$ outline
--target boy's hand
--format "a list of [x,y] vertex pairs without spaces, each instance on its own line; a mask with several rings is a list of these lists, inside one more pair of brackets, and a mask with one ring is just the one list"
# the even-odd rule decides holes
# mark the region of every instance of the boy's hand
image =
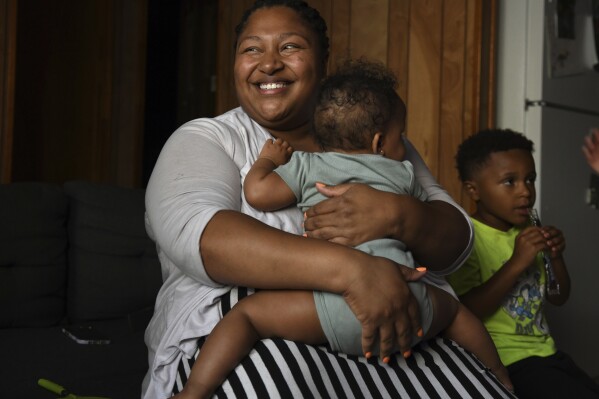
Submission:
[[258,158],[259,159],[261,158],[268,159],[278,166],[285,164],[288,162],[293,152],[293,148],[289,144],[289,143],[279,138],[275,140],[267,140],[263,146]]
[[544,226],[542,228],[543,234],[546,240],[546,245],[547,245],[545,249],[548,253],[551,259],[556,259],[561,257],[566,245],[565,242],[565,238],[563,234],[560,230],[553,226]]
[[520,266],[521,271],[523,271],[529,267],[534,261],[537,255],[540,251],[548,249],[547,244],[547,238],[542,227],[530,226],[521,231],[516,238],[515,243],[514,251],[511,258],[512,262]]

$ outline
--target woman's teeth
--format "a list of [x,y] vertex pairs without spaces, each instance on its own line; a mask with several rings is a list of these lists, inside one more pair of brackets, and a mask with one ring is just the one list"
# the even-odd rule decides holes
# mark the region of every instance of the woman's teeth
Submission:
[[260,89],[265,90],[270,90],[275,89],[282,88],[286,85],[283,83],[268,83],[266,84],[260,84]]

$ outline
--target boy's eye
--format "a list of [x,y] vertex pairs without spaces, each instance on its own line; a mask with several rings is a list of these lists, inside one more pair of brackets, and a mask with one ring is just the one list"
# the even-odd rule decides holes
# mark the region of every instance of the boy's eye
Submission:
[[508,178],[510,179],[505,179],[503,182],[504,185],[513,185],[514,181],[512,178]]

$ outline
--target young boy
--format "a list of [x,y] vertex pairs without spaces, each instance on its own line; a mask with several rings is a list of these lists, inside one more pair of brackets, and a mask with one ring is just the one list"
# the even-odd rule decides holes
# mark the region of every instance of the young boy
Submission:
[[[258,209],[266,211],[280,209],[297,203],[304,211],[325,198],[314,186],[323,181],[333,185],[348,182],[366,183],[377,189],[414,196],[426,201],[426,194],[416,182],[409,162],[402,162],[405,150],[402,134],[405,126],[405,105],[395,91],[397,83],[393,74],[381,65],[364,61],[356,61],[348,63],[323,82],[314,118],[316,136],[325,152],[321,153],[294,152],[283,140],[267,140],[258,158],[245,178],[244,192],[247,202]],[[378,353],[384,363],[390,362],[390,349],[363,348],[361,342],[361,326],[342,296],[323,292],[289,291],[261,291],[240,301],[222,320],[204,343],[185,388],[178,397],[205,397],[216,389],[259,339],[274,337],[286,338],[310,344],[329,344],[333,350],[349,354],[371,356]],[[443,280],[434,280],[425,274],[421,281],[408,283],[420,306],[422,331],[413,340],[412,345],[441,333],[475,354],[511,390],[511,383],[490,338],[479,320],[456,300],[450,286]],[[379,256],[386,257],[400,264],[414,267],[414,261],[402,242],[391,239],[379,239],[359,245],[357,249]],[[406,358],[411,354],[408,349],[403,354]]]
[[[529,213],[535,202],[535,187],[536,171],[532,155],[533,143],[521,134],[508,130],[486,130],[469,137],[459,147],[456,158],[459,177],[471,198],[476,202],[476,209],[472,217],[475,234],[474,249],[466,263],[448,278],[463,304],[483,321],[497,348],[502,361],[507,367],[518,398],[599,398],[599,388],[565,353],[557,351],[544,315],[545,301],[558,306],[565,303],[570,293],[570,280],[562,254],[565,248],[565,240],[561,231],[551,226],[539,227],[530,222]],[[551,263],[559,290],[548,290],[544,259]]]

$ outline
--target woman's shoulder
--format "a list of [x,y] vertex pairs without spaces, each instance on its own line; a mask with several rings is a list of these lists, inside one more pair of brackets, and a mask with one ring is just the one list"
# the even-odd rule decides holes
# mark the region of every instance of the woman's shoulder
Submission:
[[235,146],[244,143],[255,141],[255,138],[262,138],[268,136],[268,133],[255,122],[239,107],[215,117],[203,117],[188,121],[179,127],[172,135],[182,137],[191,136],[198,139],[214,141],[226,147],[230,145]]

